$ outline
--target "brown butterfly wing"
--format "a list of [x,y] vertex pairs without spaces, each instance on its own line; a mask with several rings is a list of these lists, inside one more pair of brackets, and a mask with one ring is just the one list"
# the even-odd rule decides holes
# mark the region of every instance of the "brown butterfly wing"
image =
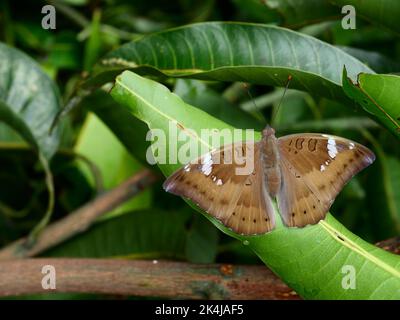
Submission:
[[[194,202],[201,208],[219,220],[226,226],[238,233],[248,235],[265,233],[272,230],[275,226],[274,222],[273,209],[270,197],[265,191],[260,158],[260,148],[259,143],[247,142],[226,145],[215,151],[211,152],[188,164],[171,175],[164,183],[164,189],[171,193],[188,198]],[[237,169],[245,168],[251,162],[255,165],[245,174],[238,174]],[[234,155],[238,154],[245,155],[245,162],[236,161]]]
[[278,143],[281,160],[282,188],[278,196],[278,202],[281,214],[286,225],[291,226],[302,227],[308,224],[314,224],[324,218],[335,198],[349,180],[356,174],[375,160],[375,155],[367,148],[353,141],[334,136],[319,134],[296,134],[279,138]]

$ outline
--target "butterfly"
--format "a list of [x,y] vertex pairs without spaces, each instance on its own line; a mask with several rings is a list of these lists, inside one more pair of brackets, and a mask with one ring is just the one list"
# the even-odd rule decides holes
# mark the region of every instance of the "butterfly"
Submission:
[[[189,163],[169,176],[162,186],[166,191],[189,199],[233,231],[243,235],[257,235],[269,232],[275,228],[275,221],[272,199],[276,199],[281,217],[287,227],[303,227],[310,224],[315,224],[324,219],[338,193],[353,176],[376,160],[374,153],[364,146],[353,141],[336,136],[314,133],[293,134],[277,138],[274,129],[268,125],[263,131],[261,140],[257,142],[247,141],[228,144],[210,152]],[[245,167],[253,168],[247,172],[238,174]]]

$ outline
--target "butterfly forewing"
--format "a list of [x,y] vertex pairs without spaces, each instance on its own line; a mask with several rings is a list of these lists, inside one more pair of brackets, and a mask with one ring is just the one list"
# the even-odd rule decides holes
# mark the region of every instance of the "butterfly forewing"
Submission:
[[278,138],[278,144],[281,161],[282,187],[278,195],[278,203],[285,225],[301,227],[309,224],[313,224],[324,218],[335,198],[347,182],[357,173],[372,163],[375,158],[374,154],[367,148],[350,140],[334,136],[319,134],[296,134]]
[[188,198],[194,202],[201,208],[219,220],[226,226],[238,233],[249,235],[266,233],[274,228],[273,210],[270,197],[265,191],[261,166],[259,143],[247,142],[241,142],[224,146],[201,157],[183,167],[170,176],[164,183],[165,191]]

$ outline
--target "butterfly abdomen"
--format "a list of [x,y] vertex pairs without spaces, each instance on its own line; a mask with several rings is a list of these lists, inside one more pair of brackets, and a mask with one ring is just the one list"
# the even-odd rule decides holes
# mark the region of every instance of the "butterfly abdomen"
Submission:
[[264,182],[270,196],[275,197],[281,188],[281,184],[282,180],[280,167],[279,162],[279,151],[277,143],[277,139],[274,134],[263,134],[263,138],[261,142],[262,143],[261,154],[263,166]]

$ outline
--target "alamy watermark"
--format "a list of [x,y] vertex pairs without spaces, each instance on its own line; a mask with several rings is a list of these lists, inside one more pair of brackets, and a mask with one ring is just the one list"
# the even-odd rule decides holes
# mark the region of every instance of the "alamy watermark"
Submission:
[[43,279],[42,277],[41,285],[44,290],[55,290],[56,288],[56,270],[54,266],[52,265],[44,265],[42,268],[41,273],[44,274]]
[[353,290],[356,289],[356,270],[354,266],[352,265],[344,265],[341,270],[342,274],[344,274],[341,283],[342,288],[346,290],[353,289]]
[[[199,164],[203,164],[201,169],[206,175],[211,169],[211,165],[218,164],[235,164],[235,174],[240,175],[250,175],[254,170],[254,143],[245,143],[245,141],[254,141],[255,133],[253,129],[245,129],[247,130],[225,128],[220,130],[214,129],[201,129],[199,133],[189,128],[184,128],[174,120],[169,122],[168,133],[161,129],[151,129],[146,136],[146,140],[152,142],[151,146],[147,149],[146,158],[149,164],[187,164],[197,159]],[[210,146],[227,145],[222,152],[214,152],[211,156],[210,151],[217,151]],[[237,141],[233,146],[232,141]]]
[[45,14],[42,19],[41,24],[42,28],[48,30],[48,29],[52,29],[52,30],[56,29],[56,10],[54,6],[50,5],[46,5],[42,7],[41,13],[44,14]]
[[346,15],[342,18],[341,23],[342,28],[346,30],[351,29],[356,29],[356,10],[354,6],[350,5],[346,5],[342,7],[341,13]]

